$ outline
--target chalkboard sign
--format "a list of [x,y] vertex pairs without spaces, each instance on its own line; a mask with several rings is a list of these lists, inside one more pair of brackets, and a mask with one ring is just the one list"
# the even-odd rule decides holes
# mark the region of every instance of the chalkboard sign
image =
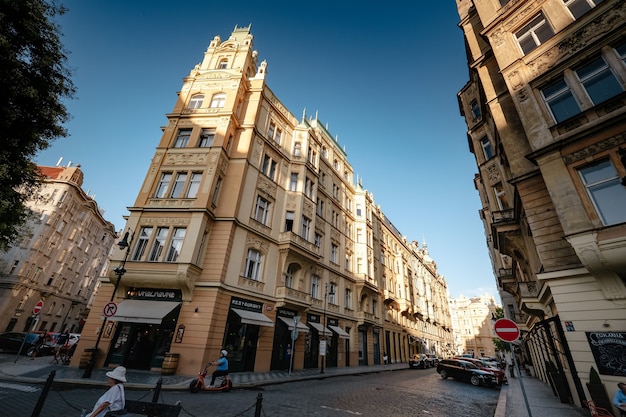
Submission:
[[607,375],[626,376],[626,333],[622,332],[586,332],[587,337],[589,344],[600,374]]

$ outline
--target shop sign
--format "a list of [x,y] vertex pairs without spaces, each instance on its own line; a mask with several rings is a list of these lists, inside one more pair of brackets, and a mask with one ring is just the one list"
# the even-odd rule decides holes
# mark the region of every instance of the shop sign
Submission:
[[262,311],[263,304],[258,302],[232,297],[231,299],[231,303],[230,307],[244,310],[257,312],[261,313]]
[[164,289],[142,288],[133,288],[128,291],[128,299],[147,300],[170,301],[182,301],[182,294],[181,290],[177,289]]
[[624,353],[626,350],[626,332],[585,332],[593,355],[598,368],[598,372],[603,375],[626,376],[626,363],[624,360]]

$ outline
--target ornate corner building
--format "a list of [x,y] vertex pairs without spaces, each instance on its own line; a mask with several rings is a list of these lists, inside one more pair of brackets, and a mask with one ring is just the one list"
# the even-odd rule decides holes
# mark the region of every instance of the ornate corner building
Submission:
[[456,0],[467,51],[469,81],[458,94],[460,109],[467,123],[469,148],[475,156],[478,168],[474,183],[482,201],[481,214],[506,316],[516,321],[522,330],[522,357],[545,382],[551,383],[563,401],[570,401],[579,405],[590,396],[583,383],[588,381],[591,366],[598,370],[608,387],[626,374],[623,352],[626,342],[626,2],[619,0],[548,0],[542,1]]
[[[168,355],[177,355],[177,373],[192,375],[224,348],[228,350],[231,372],[354,366],[382,363],[383,352],[394,362],[406,362],[411,354],[421,352],[440,354],[451,347],[452,337],[447,285],[424,246],[406,240],[375,204],[373,195],[356,182],[346,153],[316,116],[293,116],[266,84],[267,62],[259,62],[249,27],[236,27],[228,39],[213,38],[201,61],[185,78],[141,188],[127,220],[130,241],[127,263],[124,252],[114,251],[113,260],[125,260],[118,288],[114,270],[98,292],[78,348],[88,348],[99,333],[103,347],[96,366],[121,364],[135,369],[159,369]],[[116,303],[117,312],[103,323],[102,310],[111,299]]]
[[[23,228],[17,243],[6,252],[0,253],[0,328],[8,332],[34,331],[44,329],[53,332],[61,332],[65,326],[72,332],[80,332],[87,315],[99,277],[107,268],[111,246],[116,237],[113,224],[105,220],[95,200],[82,189],[83,175],[79,166],[39,166],[43,182],[37,193],[25,203],[32,213]],[[34,308],[40,300],[43,305],[38,315],[33,314]]]

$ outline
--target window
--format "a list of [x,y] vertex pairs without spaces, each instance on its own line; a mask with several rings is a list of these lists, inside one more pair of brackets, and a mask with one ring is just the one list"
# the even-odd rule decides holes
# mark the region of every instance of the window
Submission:
[[215,135],[215,129],[210,128],[212,129],[202,129],[199,140],[198,147],[211,147],[214,141]]
[[201,107],[203,103],[204,98],[204,94],[196,94],[191,97],[188,108],[191,109],[197,109]]
[[352,307],[352,291],[349,289],[345,289],[345,308],[347,309],[351,309]]
[[270,156],[266,154],[264,158],[261,170],[265,175],[274,181],[276,180],[276,172],[277,162],[273,160]]
[[191,134],[192,130],[190,129],[180,129],[177,136],[174,144],[174,148],[182,148],[186,147],[189,141]]
[[192,173],[188,188],[186,193],[185,198],[196,198],[199,187],[202,177],[202,173]]
[[568,8],[576,20],[580,17],[593,8],[597,5],[603,2],[605,0],[564,0],[564,3]]
[[154,262],[158,261],[161,254],[165,245],[169,230],[167,227],[158,227],[156,234],[148,260]]
[[580,81],[594,104],[598,104],[622,92],[623,88],[605,61],[602,57],[598,57],[581,68],[577,69],[576,73]]
[[290,180],[289,190],[292,191],[297,191],[298,177],[298,173],[291,173]]
[[147,246],[152,233],[153,229],[152,227],[142,227],[139,235],[138,242],[132,257],[133,261],[141,260]]
[[214,95],[213,96],[210,105],[211,108],[220,108],[224,107],[226,98],[226,94],[224,93],[218,93]]
[[177,173],[176,178],[174,183],[170,194],[170,198],[180,198],[183,194],[184,189],[187,178],[187,173]]
[[287,271],[285,275],[285,286],[288,288],[293,288],[294,273],[293,266],[291,265],[289,265],[287,269]]
[[305,182],[305,194],[308,198],[312,200],[313,199],[314,189],[314,182],[310,178],[306,177]]
[[318,197],[317,199],[316,210],[316,214],[321,217],[323,218],[324,216],[324,200]]
[[214,188],[212,201],[212,205],[216,207],[217,203],[219,196],[222,182],[222,178],[220,177],[218,177]]
[[580,169],[579,172],[584,185],[593,204],[604,225],[611,225],[626,222],[626,210],[623,209],[626,205],[626,188],[621,185],[619,175],[610,160],[605,160]]
[[332,304],[336,305],[337,303],[336,299],[337,289],[336,283],[332,283],[332,281],[329,286],[329,294],[328,292],[329,298],[329,303]]
[[292,231],[293,229],[293,225],[295,214],[293,211],[288,211],[286,212],[285,223],[285,231]]
[[295,142],[294,147],[293,155],[296,157],[300,157],[302,154],[302,146],[300,142]]
[[161,178],[158,184],[155,194],[155,198],[165,198],[167,190],[169,187],[172,178],[172,174],[170,173],[162,173]]
[[311,278],[311,294],[310,294],[312,299],[319,299],[319,293],[320,279],[317,275],[313,275]]
[[317,157],[316,151],[311,147],[309,147],[307,157],[308,162],[314,165],[315,165]]
[[556,122],[559,123],[581,112],[581,108],[573,95],[571,89],[563,77],[559,79],[541,90],[541,93],[553,116]]
[[361,204],[358,204],[357,202],[356,207],[356,215],[359,217],[363,216],[362,215],[362,211]]
[[315,236],[314,243],[315,247],[319,250],[321,247],[322,241],[322,237],[320,234],[316,233],[315,232]]
[[268,130],[268,138],[272,140],[278,144],[279,146],[281,143],[282,135],[282,131],[279,127],[278,129],[276,125],[273,121],[270,121],[269,127]]
[[481,144],[486,161],[487,160],[491,159],[494,155],[493,149],[489,140],[488,137],[483,137],[481,140]]
[[338,247],[335,243],[331,244],[331,254],[330,259],[333,263],[337,264],[338,260]]
[[174,230],[168,249],[166,256],[165,262],[176,262],[181,252],[182,246],[186,232],[186,228],[178,228],[177,226]]
[[262,257],[260,252],[254,249],[248,249],[245,266],[244,277],[257,281],[259,280],[260,272],[261,261]]
[[625,42],[615,48],[622,61],[626,64],[626,42]]
[[262,197],[257,195],[257,199],[255,207],[254,218],[258,222],[267,225],[267,222],[269,214],[270,202]]
[[477,100],[475,99],[471,101],[470,105],[473,119],[471,120],[475,121],[479,120],[481,116],[481,110]]
[[543,43],[554,35],[554,32],[544,17],[543,13],[540,13],[526,25],[516,32],[515,35],[520,46],[524,54],[527,54]]
[[310,230],[311,224],[311,220],[304,216],[302,216],[301,233],[302,234],[300,234],[302,238],[308,241],[309,237]]
[[227,69],[228,65],[228,59],[222,59],[219,61],[218,68],[219,69]]

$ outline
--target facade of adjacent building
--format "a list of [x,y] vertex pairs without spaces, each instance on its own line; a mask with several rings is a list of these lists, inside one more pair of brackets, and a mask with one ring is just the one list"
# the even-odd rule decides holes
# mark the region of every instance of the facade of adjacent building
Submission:
[[[249,27],[235,28],[228,39],[213,38],[201,62],[185,77],[142,186],[126,223],[130,244],[128,252],[114,251],[113,264],[128,255],[118,290],[113,296],[118,312],[105,322],[96,366],[123,364],[134,369],[159,369],[168,355],[177,355],[177,373],[193,374],[225,348],[229,351],[230,372],[283,370],[292,362],[295,369],[381,364],[385,352],[392,362],[407,361],[410,354],[421,352],[436,353],[452,343],[446,283],[428,254],[427,246],[407,241],[377,207],[372,194],[356,182],[347,155],[317,117],[293,115],[266,84],[267,62],[259,62]],[[99,291],[82,336],[82,349],[91,346],[101,328],[103,308],[111,299],[117,277],[112,272]]]
[[[88,309],[98,279],[106,270],[111,247],[116,237],[114,226],[104,218],[95,200],[82,190],[83,174],[79,166],[68,166],[39,166],[44,181],[35,196],[26,203],[32,214],[22,231],[18,243],[0,255],[0,328],[4,331],[33,331],[45,329],[52,332],[60,332],[65,326],[72,332],[79,332],[87,316]],[[40,300],[44,305],[38,315],[33,314],[34,308]]]
[[583,400],[592,398],[587,385],[591,368],[596,369],[610,394],[626,373],[626,208],[626,2],[619,0],[553,0],[539,1],[457,0],[461,28],[465,36],[470,80],[458,94],[460,108],[468,127],[468,142],[479,169],[474,181],[482,202],[482,218],[506,316],[518,323],[522,331],[522,359],[534,368],[539,378],[552,385],[562,400],[581,405]]
[[494,357],[496,354],[496,348],[492,340],[497,337],[494,332],[492,321],[496,314],[496,310],[499,306],[494,297],[488,294],[469,298],[462,295],[455,299],[451,300],[451,308],[456,316],[457,324],[456,330],[458,331],[460,341],[457,345],[456,355],[468,354],[474,357]]

